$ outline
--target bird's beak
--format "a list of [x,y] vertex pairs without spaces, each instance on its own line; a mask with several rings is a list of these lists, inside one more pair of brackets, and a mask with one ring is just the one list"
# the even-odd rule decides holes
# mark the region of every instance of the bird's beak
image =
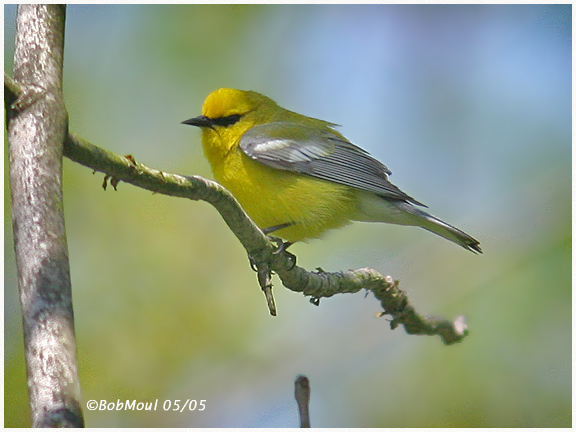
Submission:
[[212,127],[213,123],[211,119],[205,116],[202,115],[197,117],[186,120],[180,123],[184,124],[196,126],[201,128],[208,127]]

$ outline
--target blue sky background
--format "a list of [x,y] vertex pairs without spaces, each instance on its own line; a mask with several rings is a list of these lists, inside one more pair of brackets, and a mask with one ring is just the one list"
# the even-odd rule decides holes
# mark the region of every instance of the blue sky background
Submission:
[[[280,317],[270,318],[243,251],[211,206],[151,194],[121,183],[118,193],[99,189],[103,177],[66,160],[65,165],[65,199],[83,399],[208,399],[206,413],[85,412],[88,427],[289,427],[298,425],[291,384],[298,373],[311,377],[313,427],[568,427],[571,423],[571,87],[571,5],[89,5],[70,5],[67,12],[64,83],[71,130],[98,145],[165,171],[212,176],[201,150],[199,132],[178,123],[199,114],[205,95],[222,86],[261,91],[289,109],[340,124],[341,133],[388,165],[393,183],[430,207],[430,212],[479,238],[485,254],[477,257],[420,229],[357,223],[292,249],[302,266],[336,271],[369,266],[398,279],[421,313],[451,317],[466,315],[471,336],[458,346],[445,347],[435,338],[409,336],[374,317],[378,304],[371,296],[349,295],[323,300],[319,308],[276,284]],[[8,183],[5,179],[5,326],[6,426],[25,426],[27,421],[21,328],[11,238]],[[16,9],[5,5],[5,72],[11,74]]]

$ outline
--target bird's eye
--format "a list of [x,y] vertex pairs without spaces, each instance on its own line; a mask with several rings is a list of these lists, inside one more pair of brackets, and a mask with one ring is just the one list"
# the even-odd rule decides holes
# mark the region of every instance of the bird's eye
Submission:
[[232,125],[239,121],[239,120],[241,116],[240,114],[234,114],[229,116],[216,118],[212,119],[212,123],[217,126],[227,127]]

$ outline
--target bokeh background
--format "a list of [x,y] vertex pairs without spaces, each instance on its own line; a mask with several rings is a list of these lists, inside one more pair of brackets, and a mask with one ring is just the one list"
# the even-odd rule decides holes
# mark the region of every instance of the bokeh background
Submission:
[[[298,373],[310,377],[312,426],[322,427],[570,427],[571,412],[571,5],[169,5],[70,5],[67,14],[64,83],[71,130],[98,145],[167,172],[212,176],[201,151],[199,131],[179,123],[199,114],[204,97],[219,86],[257,90],[277,100],[284,107],[343,125],[341,132],[389,166],[394,184],[428,205],[432,213],[480,238],[485,254],[478,257],[420,229],[358,222],[312,242],[292,246],[301,266],[332,271],[369,266],[398,279],[420,312],[452,318],[465,314],[471,335],[460,345],[445,347],[437,337],[408,336],[401,328],[391,332],[386,318],[375,318],[379,303],[370,295],[343,295],[323,300],[319,308],[275,283],[279,317],[270,317],[244,250],[209,204],[155,195],[121,182],[118,192],[101,190],[103,176],[67,160],[64,165],[64,192],[83,401],[206,399],[205,412],[84,411],[88,427],[292,427],[298,424],[292,384]],[[7,168],[5,157],[5,422],[8,427],[29,426],[22,335],[13,253]],[[11,75],[16,7],[5,5],[5,71]]]

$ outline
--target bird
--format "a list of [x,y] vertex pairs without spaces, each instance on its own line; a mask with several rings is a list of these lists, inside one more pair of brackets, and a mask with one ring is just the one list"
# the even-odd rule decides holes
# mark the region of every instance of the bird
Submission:
[[335,129],[336,124],[303,115],[283,108],[270,98],[258,92],[221,88],[209,94],[204,102],[200,116],[184,120],[183,124],[199,127],[202,131],[202,146],[206,157],[211,166],[215,180],[232,193],[252,220],[267,234],[271,233],[291,243],[322,237],[326,231],[342,227],[353,221],[378,222],[421,227],[475,253],[482,253],[479,241],[463,231],[422,210],[425,205],[410,196],[389,181],[390,170],[365,150],[352,143]]

